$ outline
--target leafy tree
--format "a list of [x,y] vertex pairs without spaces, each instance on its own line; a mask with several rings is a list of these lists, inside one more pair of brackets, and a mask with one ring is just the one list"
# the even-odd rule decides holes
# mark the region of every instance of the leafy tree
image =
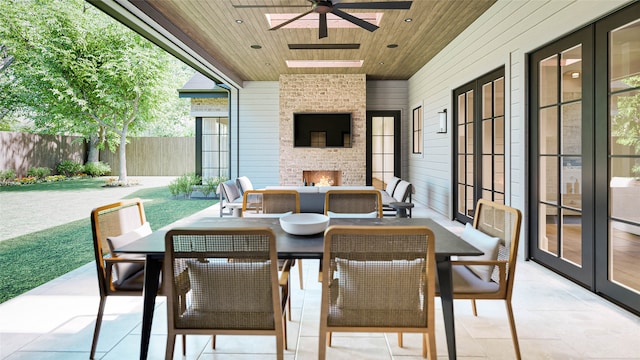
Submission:
[[166,100],[178,98],[174,88],[166,86],[173,78],[171,69],[179,63],[158,47],[113,20],[82,0],[0,0],[0,23],[7,24],[0,27],[0,37],[13,52],[14,59],[11,96],[3,100],[2,108],[8,108],[16,112],[26,109],[33,111],[35,127],[42,132],[48,133],[81,135],[90,142],[89,162],[98,162],[97,151],[106,145],[113,151],[117,146],[119,150],[119,182],[126,182],[126,144],[128,136],[137,134],[157,118]]

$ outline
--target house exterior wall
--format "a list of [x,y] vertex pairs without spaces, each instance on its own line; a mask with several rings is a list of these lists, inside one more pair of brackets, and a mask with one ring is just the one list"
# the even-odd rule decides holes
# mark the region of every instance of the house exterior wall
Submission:
[[[424,110],[424,157],[409,157],[409,179],[416,188],[416,201],[449,217],[453,217],[452,188],[452,94],[453,90],[501,66],[505,67],[506,162],[505,167],[506,203],[525,212],[526,192],[526,110],[526,57],[528,53],[545,44],[570,33],[633,1],[596,1],[592,0],[522,1],[500,0],[428,63],[409,80],[409,108],[422,105]],[[437,134],[438,119],[437,112],[448,109],[448,133]]]
[[280,108],[279,103],[279,82],[245,82],[238,103],[239,124],[237,133],[238,147],[232,149],[232,153],[237,152],[242,160],[238,164],[238,176],[248,176],[255,188],[263,188],[269,185],[277,185],[279,181],[279,170],[280,166],[279,153],[280,134],[279,121]]

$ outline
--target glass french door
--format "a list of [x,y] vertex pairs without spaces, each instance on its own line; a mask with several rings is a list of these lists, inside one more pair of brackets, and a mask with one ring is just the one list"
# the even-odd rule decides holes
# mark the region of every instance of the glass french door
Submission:
[[596,60],[603,70],[597,72],[596,85],[596,98],[600,100],[596,105],[597,121],[597,132],[607,136],[597,137],[597,167],[608,170],[596,173],[598,190],[595,201],[598,219],[596,230],[596,290],[640,314],[640,237],[640,148],[640,15],[640,2],[596,24]]
[[640,15],[640,2],[630,6],[530,54],[531,77],[530,100],[530,234],[529,253],[532,258],[635,312],[640,313],[640,208],[640,75]]
[[470,222],[473,218],[477,201],[482,198],[504,204],[505,198],[505,146],[504,69],[499,69],[473,81],[453,91],[456,106],[454,110],[454,138],[456,142],[454,161],[454,189],[455,218],[462,222]]
[[378,189],[384,190],[388,181],[394,176],[401,177],[400,142],[400,117],[401,113],[398,111],[369,111],[367,114],[367,148],[366,177],[367,185],[371,185]]

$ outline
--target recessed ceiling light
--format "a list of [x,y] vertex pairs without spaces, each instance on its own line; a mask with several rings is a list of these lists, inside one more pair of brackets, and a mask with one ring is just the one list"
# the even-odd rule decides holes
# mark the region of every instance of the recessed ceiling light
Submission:
[[380,65],[384,65],[384,62],[380,61],[382,62],[379,62]]
[[249,46],[253,49],[261,49],[262,47],[261,45],[256,44]]
[[411,22],[412,22],[413,19],[411,18],[405,18],[404,21],[408,23]]
[[363,60],[287,60],[286,63],[289,68],[317,68],[340,67],[361,67],[363,63]]
[[397,48],[398,46],[398,44],[389,44],[388,43],[387,48]]
[[243,22],[244,21],[240,19],[236,19],[235,22],[238,24],[242,24]]

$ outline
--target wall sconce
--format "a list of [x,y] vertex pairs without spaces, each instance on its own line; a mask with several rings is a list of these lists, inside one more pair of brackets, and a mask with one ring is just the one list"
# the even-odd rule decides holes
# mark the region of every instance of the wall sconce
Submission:
[[443,111],[439,112],[438,111],[439,119],[439,127],[437,133],[446,133],[447,131],[447,109],[443,109]]

